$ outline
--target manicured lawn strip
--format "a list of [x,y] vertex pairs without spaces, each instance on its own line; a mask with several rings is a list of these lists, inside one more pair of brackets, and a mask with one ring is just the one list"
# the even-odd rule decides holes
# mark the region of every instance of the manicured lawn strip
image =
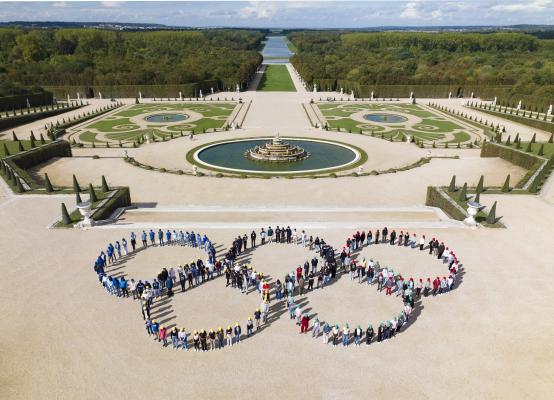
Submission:
[[[554,143],[540,143],[535,142],[531,144],[531,148],[532,150],[530,153],[537,155],[540,148],[542,144],[544,145],[543,152],[544,152],[543,157],[548,158],[550,158],[554,153]],[[519,150],[524,151],[526,151],[528,144],[528,142],[521,142],[521,145]],[[506,143],[502,143],[502,145],[515,149],[516,149],[516,146],[512,143],[509,145],[504,144]],[[512,140],[514,139],[513,137]]]
[[297,53],[298,51],[297,47],[287,38],[289,37],[285,37],[284,39],[285,43],[290,51],[294,53]]
[[[17,141],[9,140],[0,140],[0,158],[4,158],[7,154],[4,154],[4,145],[5,143],[7,148],[10,155],[14,155],[20,153],[19,146]],[[31,144],[30,140],[20,140],[25,150],[31,149]],[[40,140],[35,141],[36,146],[40,146]]]
[[257,90],[260,91],[296,91],[294,84],[285,65],[268,65],[263,75],[260,83]]

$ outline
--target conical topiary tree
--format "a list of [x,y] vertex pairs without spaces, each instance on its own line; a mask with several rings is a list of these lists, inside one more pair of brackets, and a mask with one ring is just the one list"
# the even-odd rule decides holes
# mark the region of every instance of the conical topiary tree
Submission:
[[554,141],[554,133],[552,135],[551,133],[550,139],[549,137],[548,143],[553,143]]
[[508,147],[511,143],[511,135],[509,135],[506,141],[506,145],[508,145]]
[[41,144],[45,144],[46,142],[42,133],[40,135],[40,142]]
[[108,185],[107,183],[104,175],[102,175],[102,180],[101,187],[103,192],[108,192],[110,190]]
[[532,142],[528,142],[527,146],[525,150],[527,152],[532,152]]
[[61,204],[62,222],[63,224],[67,225],[71,224],[71,219],[69,215],[68,211],[64,203]]
[[543,156],[544,154],[544,143],[540,143],[542,144],[540,146],[537,154],[540,156]]
[[484,177],[482,174],[478,182],[476,189],[477,193],[478,191],[479,193],[484,191]]
[[4,157],[10,156],[10,153],[7,146],[5,142],[3,144],[3,151]]
[[476,190],[476,193],[474,198],[474,202],[479,203],[480,201],[480,195],[482,192],[483,191],[479,189],[479,186]]
[[536,133],[533,134],[530,144],[531,143],[535,143],[536,139]]
[[452,192],[456,191],[456,177],[454,174],[450,182],[448,190],[450,191],[448,192]]
[[516,138],[515,136],[514,143],[515,143],[519,141],[519,133],[516,133]]
[[510,183],[510,174],[508,174],[504,183],[502,187],[502,192],[506,193],[510,191],[511,190],[509,185]]
[[76,193],[76,204],[82,203],[82,199],[81,198],[80,193]]
[[93,187],[92,184],[89,184],[89,199],[91,203],[97,202],[98,201],[97,196]]
[[36,146],[36,144],[35,139],[31,138],[30,141],[30,146],[31,148],[35,148]]
[[459,198],[458,196],[459,201],[463,201],[463,202],[467,201],[467,183],[465,182],[459,194]]
[[74,193],[78,193],[81,192],[81,189],[77,180],[76,176],[73,173],[73,191]]
[[46,192],[51,193],[54,191],[53,187],[47,173],[45,173],[45,188]]
[[15,131],[12,131],[12,141],[17,141],[19,140],[15,133]]
[[25,151],[25,150],[21,141],[18,141],[18,150],[21,152]]
[[497,203],[496,200],[490,210],[488,215],[486,221],[488,224],[495,224],[496,222],[496,207]]

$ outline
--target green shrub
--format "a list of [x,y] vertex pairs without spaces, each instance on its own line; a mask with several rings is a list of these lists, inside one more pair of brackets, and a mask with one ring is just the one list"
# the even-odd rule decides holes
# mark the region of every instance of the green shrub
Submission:
[[117,208],[131,206],[131,200],[130,191],[128,187],[120,187],[110,199],[104,203],[103,207],[99,207],[92,213],[91,217],[95,220],[101,220],[109,218],[111,215]]
[[53,187],[50,181],[47,173],[45,173],[45,188],[46,192],[50,193],[54,191]]
[[81,189],[78,182],[76,177],[74,173],[73,176],[73,185],[72,183],[73,191],[74,193],[78,193],[81,192]]
[[506,193],[510,191],[510,174],[508,174],[504,183],[502,187],[502,192]]
[[62,221],[63,224],[67,225],[71,224],[71,219],[69,215],[68,211],[64,203],[61,203],[61,207]]
[[89,195],[89,199],[91,203],[94,203],[98,201],[98,199],[95,191],[92,185],[93,184],[89,184],[89,191],[88,189]]

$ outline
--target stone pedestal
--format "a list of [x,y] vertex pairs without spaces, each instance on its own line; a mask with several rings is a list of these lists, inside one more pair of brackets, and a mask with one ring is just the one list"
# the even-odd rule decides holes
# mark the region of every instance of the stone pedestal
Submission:
[[79,222],[78,226],[82,228],[88,228],[93,226],[95,221],[90,218],[91,207],[91,203],[92,202],[88,201],[86,202],[78,203],[76,206],[80,213],[83,217],[83,221]]

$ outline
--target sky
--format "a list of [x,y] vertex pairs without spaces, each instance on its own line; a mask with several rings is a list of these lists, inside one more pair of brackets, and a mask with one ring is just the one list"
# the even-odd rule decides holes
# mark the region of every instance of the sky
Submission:
[[27,1],[12,2],[0,1],[0,22],[17,21],[50,21],[156,23],[175,26],[189,26],[194,27],[219,26],[274,28],[351,28],[385,26],[509,25],[518,24],[554,24],[554,0],[461,0],[457,1],[443,0],[390,0],[386,1],[186,1],[178,2],[132,1],[106,1],[102,2],[78,1],[37,2]]

